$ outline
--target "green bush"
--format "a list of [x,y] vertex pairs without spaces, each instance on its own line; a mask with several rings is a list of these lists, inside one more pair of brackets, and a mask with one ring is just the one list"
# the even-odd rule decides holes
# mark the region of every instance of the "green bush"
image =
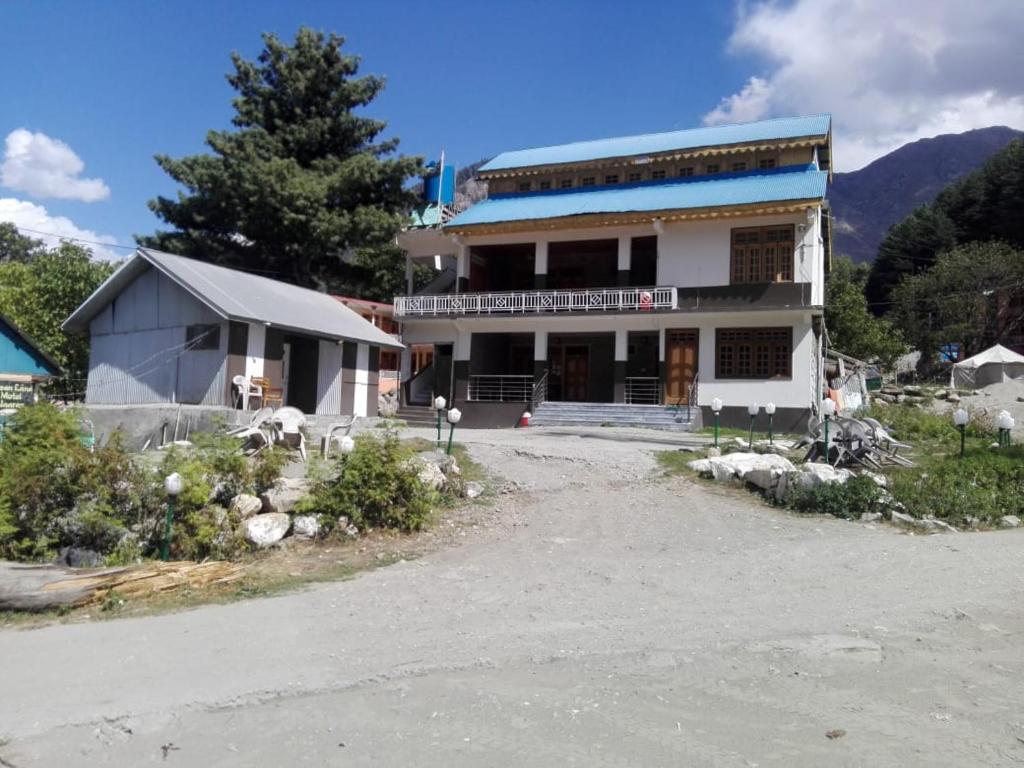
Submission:
[[920,469],[899,471],[892,476],[892,494],[908,513],[916,517],[931,516],[954,524],[963,522],[967,516],[978,517],[983,523],[992,524],[1005,514],[1024,516],[1024,447],[1015,446],[994,451],[986,448],[969,451],[962,459],[956,455],[931,461]]
[[379,527],[410,531],[420,530],[428,520],[435,505],[439,500],[438,494],[420,481],[411,450],[402,444],[395,429],[387,428],[378,435],[366,434],[355,437],[355,449],[350,455],[335,457],[333,476],[317,485],[313,495],[301,505],[302,511],[322,513],[333,523],[344,515],[360,528]]
[[[864,415],[870,416],[886,426],[898,440],[912,445],[916,448],[942,447],[947,450],[959,450],[959,433],[952,423],[951,416],[937,414],[920,408],[895,405],[874,405],[864,411]],[[967,426],[965,435],[971,439],[991,439],[994,435],[994,430],[988,418],[973,416]]]
[[143,527],[151,515],[154,495],[151,482],[125,452],[116,434],[105,447],[93,453],[84,447],[79,419],[75,412],[61,411],[47,403],[24,407],[8,419],[0,447],[0,556],[18,559],[50,557],[64,546],[82,547],[102,552],[112,550],[132,525]]
[[849,478],[846,483],[825,483],[801,488],[788,498],[788,505],[796,511],[804,513],[822,513],[845,519],[859,519],[862,513],[881,512],[885,509],[885,492],[870,477],[860,475]]

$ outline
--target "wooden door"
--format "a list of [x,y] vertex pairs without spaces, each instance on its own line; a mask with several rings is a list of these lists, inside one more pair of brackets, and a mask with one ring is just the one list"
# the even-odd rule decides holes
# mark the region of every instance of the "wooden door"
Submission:
[[564,385],[563,399],[567,401],[581,402],[588,400],[589,348],[585,346],[569,346],[565,348],[563,373]]
[[698,358],[698,332],[694,330],[666,330],[666,404],[688,404],[690,388],[697,374]]

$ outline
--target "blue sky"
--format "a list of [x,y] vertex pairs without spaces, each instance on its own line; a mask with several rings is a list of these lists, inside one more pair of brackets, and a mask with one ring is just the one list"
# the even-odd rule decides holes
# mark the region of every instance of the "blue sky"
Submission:
[[[347,36],[347,49],[363,56],[363,72],[386,75],[389,87],[367,112],[387,120],[404,153],[436,156],[442,147],[460,165],[509,149],[783,114],[831,111],[837,116],[836,164],[854,168],[911,138],[995,123],[1024,124],[1019,75],[986,76],[989,66],[1007,64],[992,56],[1015,56],[1006,28],[1014,29],[1019,3],[992,0],[993,13],[975,12],[956,19],[958,0],[933,0],[905,11],[917,19],[913,38],[893,38],[898,13],[881,0],[852,5],[838,0],[797,0],[782,3],[577,1],[517,2],[202,2],[30,2],[0,4],[0,139],[7,138],[4,173],[0,174],[0,216],[27,227],[130,244],[134,233],[148,233],[160,226],[145,201],[175,189],[151,159],[156,152],[178,156],[202,151],[205,131],[229,125],[232,92],[225,80],[233,49],[252,59],[261,49],[260,32],[271,31],[289,40],[301,24]],[[955,89],[935,62],[959,53]],[[886,69],[912,79],[913,95],[901,94]],[[974,77],[963,74],[963,57],[982,60]],[[921,24],[923,7],[942,19]]]

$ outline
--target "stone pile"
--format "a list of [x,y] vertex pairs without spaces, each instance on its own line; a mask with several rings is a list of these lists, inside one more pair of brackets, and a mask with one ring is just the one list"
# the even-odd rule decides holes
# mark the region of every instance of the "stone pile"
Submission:
[[872,397],[882,402],[893,404],[897,403],[909,405],[922,405],[930,399],[943,400],[953,404],[959,404],[962,396],[973,394],[968,390],[944,389],[937,389],[920,385],[909,384],[900,386],[886,385],[872,395]]

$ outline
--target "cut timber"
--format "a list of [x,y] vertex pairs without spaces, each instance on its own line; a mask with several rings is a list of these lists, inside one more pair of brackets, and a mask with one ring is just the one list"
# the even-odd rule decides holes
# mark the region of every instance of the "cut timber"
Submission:
[[222,561],[210,561],[201,563],[185,562],[152,563],[139,566],[83,571],[48,565],[27,565],[18,563],[0,562],[0,610],[39,611],[62,607],[73,607],[101,601],[112,591],[125,598],[136,598],[184,587],[200,588],[237,581],[242,575],[242,566]]

